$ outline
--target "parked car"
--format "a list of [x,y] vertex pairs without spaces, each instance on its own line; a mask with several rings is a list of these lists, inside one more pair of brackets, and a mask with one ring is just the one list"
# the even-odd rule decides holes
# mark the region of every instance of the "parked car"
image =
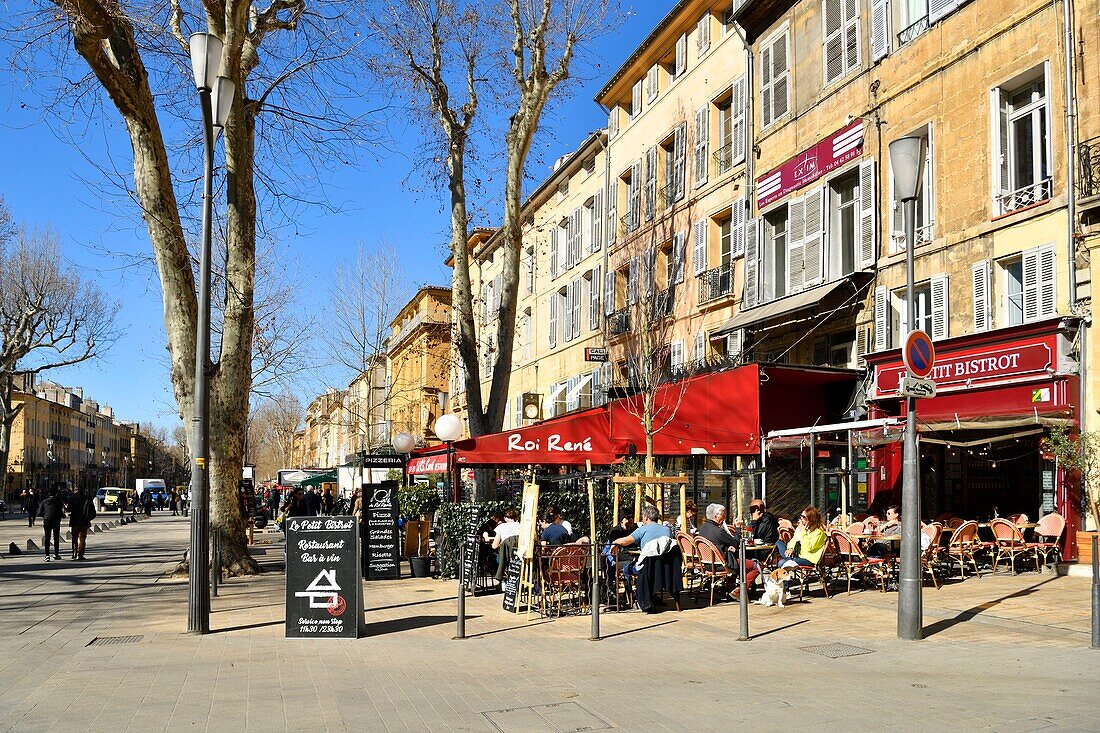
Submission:
[[9,508],[7,504],[4,500],[0,499],[0,515],[6,518]]
[[104,501],[108,487],[99,488],[93,501],[97,512],[104,512]]
[[104,492],[103,503],[103,507],[104,511],[118,511],[119,507],[119,497],[125,494],[127,497],[127,508],[133,507],[136,500],[136,491],[132,489],[115,487],[105,487],[102,491]]

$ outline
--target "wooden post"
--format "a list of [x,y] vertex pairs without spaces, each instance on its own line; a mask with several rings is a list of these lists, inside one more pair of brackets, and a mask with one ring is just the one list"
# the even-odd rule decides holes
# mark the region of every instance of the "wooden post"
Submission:
[[615,527],[619,527],[620,517],[620,504],[621,490],[619,484],[615,483],[613,485],[613,524]]
[[656,503],[659,515],[663,518],[665,517],[664,504],[665,487],[661,484],[656,484],[654,488]]
[[688,521],[686,511],[686,505],[687,487],[685,483],[681,483],[679,489],[679,493],[681,512],[681,531],[688,535]]
[[635,483],[635,498],[634,517],[634,521],[636,524],[640,522],[641,518],[642,494],[642,485],[639,483]]

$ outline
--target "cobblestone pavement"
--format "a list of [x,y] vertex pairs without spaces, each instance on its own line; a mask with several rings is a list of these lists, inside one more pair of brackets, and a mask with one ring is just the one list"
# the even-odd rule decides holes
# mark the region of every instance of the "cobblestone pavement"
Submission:
[[[527,619],[502,612],[499,594],[467,599],[467,640],[454,641],[456,583],[410,579],[366,584],[367,636],[356,641],[283,639],[282,572],[227,581],[213,605],[212,634],[202,637],[186,635],[186,584],[167,578],[187,543],[187,520],[158,514],[154,519],[90,536],[87,563],[45,562],[33,555],[0,559],[0,731],[389,731],[698,731],[822,729],[843,725],[871,730],[1004,731],[1098,731],[1100,652],[1089,650],[1088,579],[1035,574],[988,576],[924,590],[927,639],[916,643],[896,640],[896,595],[869,590],[770,609],[751,607],[752,642],[737,642],[737,607],[729,604],[646,615],[634,612],[602,614],[602,642],[588,641],[590,618]],[[275,569],[282,563],[280,544],[258,545],[258,559]],[[257,542],[277,542],[278,535],[263,533]]]

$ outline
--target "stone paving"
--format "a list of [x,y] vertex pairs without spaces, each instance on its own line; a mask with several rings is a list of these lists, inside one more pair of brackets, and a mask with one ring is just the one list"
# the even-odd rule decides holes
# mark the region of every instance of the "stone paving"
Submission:
[[[895,637],[896,593],[856,592],[770,609],[751,607],[750,642],[737,642],[737,606],[729,604],[649,615],[634,612],[601,614],[603,641],[588,641],[590,618],[527,619],[502,612],[499,594],[467,599],[467,640],[455,640],[455,582],[409,579],[366,584],[367,636],[356,641],[283,639],[282,572],[229,580],[214,603],[210,636],[186,635],[186,585],[168,577],[187,542],[187,520],[158,514],[150,520],[91,536],[87,563],[43,563],[37,555],[0,559],[0,731],[458,731],[761,731],[852,726],[873,730],[1005,731],[1100,731],[1100,652],[1089,649],[1088,579],[1033,573],[991,576],[924,589],[926,640],[902,643]],[[263,544],[255,549],[267,568],[281,567],[281,544]],[[856,655],[832,659],[805,648],[839,644],[832,651]],[[262,533],[256,540],[276,543],[279,535]],[[0,540],[14,529],[0,524]]]

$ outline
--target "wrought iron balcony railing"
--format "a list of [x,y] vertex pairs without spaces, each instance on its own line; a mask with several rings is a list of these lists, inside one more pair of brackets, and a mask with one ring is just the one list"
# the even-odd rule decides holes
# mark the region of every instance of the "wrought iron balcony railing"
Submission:
[[1078,187],[1080,197],[1085,198],[1100,195],[1100,136],[1080,143],[1078,147],[1079,174]]
[[1028,185],[997,197],[1001,213],[1005,214],[1046,200],[1051,199],[1052,181],[1049,177],[1034,184]]
[[658,319],[672,315],[674,298],[674,291],[671,288],[655,292],[652,300],[653,318]]
[[926,14],[899,32],[897,38],[899,46],[904,45],[918,37],[927,31],[930,27],[928,15]]
[[614,312],[607,316],[609,334],[615,336],[624,334],[630,332],[630,315],[628,307]]
[[730,170],[732,166],[732,143],[727,143],[714,151],[713,156],[716,166],[718,175],[722,175]]
[[700,305],[731,294],[733,289],[733,272],[732,263],[728,263],[719,267],[703,272],[698,276],[699,284],[699,294],[698,301]]

